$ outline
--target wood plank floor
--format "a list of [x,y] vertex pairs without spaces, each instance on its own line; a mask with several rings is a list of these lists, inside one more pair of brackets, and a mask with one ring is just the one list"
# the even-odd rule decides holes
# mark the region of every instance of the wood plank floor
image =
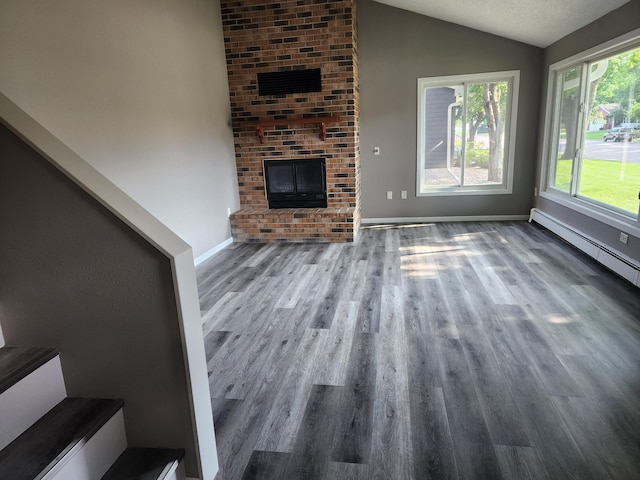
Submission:
[[456,223],[366,227],[356,244],[235,244],[200,266],[197,270],[220,466],[217,480],[254,479],[493,479],[640,480],[640,292],[543,229],[525,222],[501,223]]

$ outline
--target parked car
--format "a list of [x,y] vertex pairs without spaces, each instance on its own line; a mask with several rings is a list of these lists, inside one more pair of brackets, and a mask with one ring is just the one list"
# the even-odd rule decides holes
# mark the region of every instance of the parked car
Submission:
[[631,142],[636,135],[632,129],[628,128],[615,128],[610,131],[604,134],[603,140],[606,142],[611,141],[617,142],[626,141]]

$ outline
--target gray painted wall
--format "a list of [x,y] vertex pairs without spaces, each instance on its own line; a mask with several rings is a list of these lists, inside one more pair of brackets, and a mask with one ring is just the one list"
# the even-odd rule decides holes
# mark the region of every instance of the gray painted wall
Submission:
[[[542,58],[542,49],[395,8],[368,0],[358,1],[358,32],[360,55],[360,92],[362,172],[362,218],[441,216],[501,215],[527,214],[533,203],[533,196]],[[417,101],[417,78],[423,77],[497,71],[520,70],[521,77],[514,177],[514,193],[510,195],[416,197]],[[408,200],[400,200],[400,190],[408,190]],[[394,191],[394,200],[386,200],[386,190]],[[372,152],[375,146],[380,147],[380,156],[374,156]]]
[[[547,79],[550,65],[564,59],[615,38],[640,27],[640,2],[632,1],[558,41],[546,48],[544,52],[544,83],[542,91],[538,149],[539,155],[537,167],[536,184],[539,185],[540,169],[542,164],[543,126],[545,114]],[[545,198],[538,197],[535,202],[537,207],[585,233],[599,240],[634,259],[640,261],[640,238],[633,236],[629,236],[629,243],[625,245],[618,241],[619,230],[609,226]]]
[[219,0],[167,0],[128,2],[101,0],[63,0],[52,2],[33,0],[2,0],[0,9],[0,91],[193,247],[194,256],[198,257],[230,237],[227,207],[234,211],[239,207],[227,80]]
[[7,344],[59,346],[68,395],[123,398],[128,441],[134,446],[161,446],[187,448],[186,465],[190,475],[197,476],[188,393],[170,261],[73,183],[3,126],[0,127],[0,223],[2,230],[0,237],[0,324]]

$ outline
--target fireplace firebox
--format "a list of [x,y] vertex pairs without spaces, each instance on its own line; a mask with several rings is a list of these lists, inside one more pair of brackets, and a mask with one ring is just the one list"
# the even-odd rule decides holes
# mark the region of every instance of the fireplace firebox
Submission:
[[326,177],[326,167],[324,158],[315,158],[313,159],[285,160],[265,160],[264,164],[267,198],[270,209],[293,208],[327,208]]

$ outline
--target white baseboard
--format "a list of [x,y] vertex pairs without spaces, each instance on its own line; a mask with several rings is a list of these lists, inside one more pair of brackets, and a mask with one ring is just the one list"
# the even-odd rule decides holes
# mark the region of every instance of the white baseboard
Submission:
[[534,221],[559,236],[603,265],[640,288],[640,264],[636,261],[620,252],[580,231],[548,214],[533,207],[529,221]]
[[194,266],[197,266],[205,261],[217,253],[233,243],[233,238],[231,237],[226,240],[198,257],[194,261]]
[[403,217],[363,218],[361,221],[362,224],[395,223],[407,224],[405,223],[432,223],[455,222],[481,222],[518,221],[530,219],[528,215],[485,215],[483,216],[452,216],[430,217]]

